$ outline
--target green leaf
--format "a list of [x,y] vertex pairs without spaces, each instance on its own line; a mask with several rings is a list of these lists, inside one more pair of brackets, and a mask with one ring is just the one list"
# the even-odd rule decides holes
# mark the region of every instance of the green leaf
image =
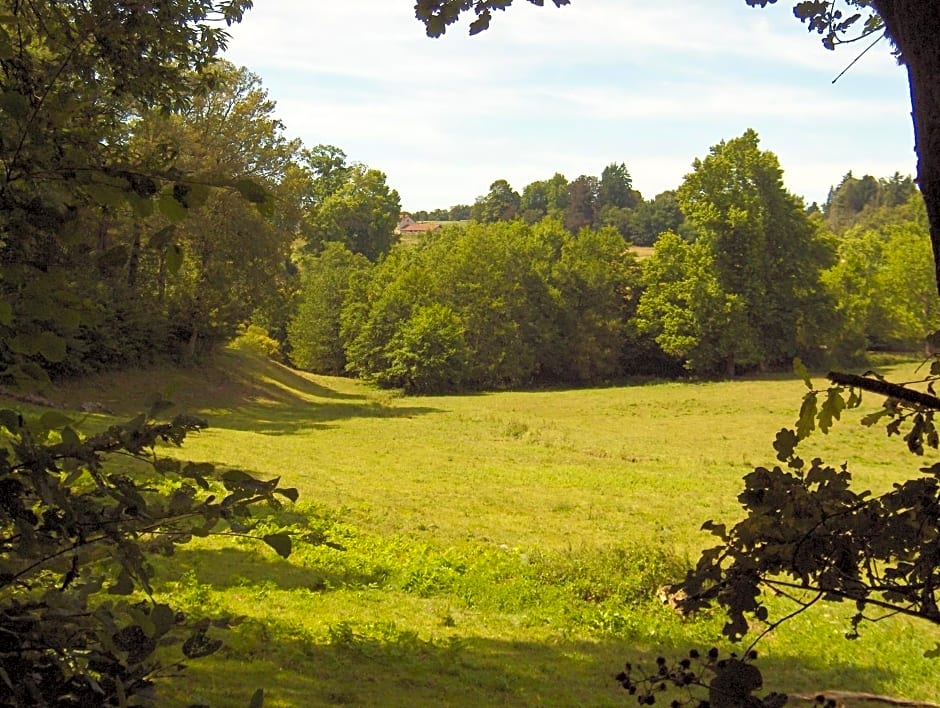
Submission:
[[176,613],[170,606],[163,604],[155,604],[151,612],[150,618],[153,624],[155,636],[159,637],[167,633],[174,625],[176,621]]
[[175,199],[173,195],[169,193],[162,193],[159,198],[157,204],[159,211],[172,223],[176,223],[185,219],[187,215],[187,210],[185,206]]
[[65,359],[67,351],[66,340],[53,332],[45,331],[38,334],[37,347],[37,352],[50,363],[58,363]]
[[68,426],[62,428],[61,433],[62,442],[71,447],[76,447],[81,445],[81,440],[77,433],[70,427]]
[[264,702],[264,693],[263,689],[259,688],[255,692],[252,697],[248,708],[263,708]]
[[839,420],[842,412],[847,406],[838,388],[833,388],[828,390],[828,395],[821,408],[818,417],[818,423],[820,431],[827,435],[834,420]]
[[134,585],[132,577],[125,571],[123,569],[117,581],[108,587],[107,591],[109,594],[120,595],[130,595],[134,590]]
[[129,199],[127,192],[117,187],[110,185],[97,183],[93,183],[83,186],[86,193],[96,202],[113,210],[119,209],[128,203]]
[[178,273],[183,263],[183,252],[181,247],[178,244],[174,243],[168,246],[165,253],[167,269],[172,274]]
[[276,551],[281,557],[286,558],[290,556],[292,548],[292,543],[291,538],[288,534],[282,533],[277,534],[271,534],[263,536],[262,540]]
[[717,536],[723,540],[727,540],[726,526],[723,524],[716,524],[711,520],[707,520],[701,525],[701,530],[707,531]]
[[869,427],[879,422],[882,418],[891,414],[891,412],[885,409],[880,409],[864,416],[859,422],[864,426]]
[[38,422],[39,428],[46,431],[50,430],[61,429],[71,424],[73,420],[64,414],[56,411],[48,411],[41,416]]
[[794,373],[801,379],[809,390],[813,389],[809,371],[799,357],[796,357],[793,362]]
[[[938,462],[928,467],[921,467],[920,469],[921,473],[930,474],[936,477],[940,477],[940,462]],[[4,413],[4,411],[0,411],[0,414]]]
[[222,475],[222,478],[224,482],[235,485],[240,485],[257,481],[253,476],[241,470],[233,469],[225,471]]
[[176,182],[172,188],[172,192],[174,199],[188,209],[197,208],[203,206],[208,199],[210,192],[209,187],[203,184],[182,182]]
[[245,199],[254,204],[261,204],[269,200],[270,195],[262,186],[252,179],[246,178],[234,181],[232,185]]
[[491,20],[491,13],[487,10],[486,10],[480,14],[477,19],[470,23],[469,28],[469,34],[472,36],[484,31],[489,28]]
[[0,412],[0,425],[6,428],[11,433],[16,434],[22,426],[23,421],[21,415],[16,411],[8,409],[2,409]]
[[143,197],[132,192],[127,192],[126,197],[137,216],[145,218],[152,215],[154,210],[154,203],[152,199],[148,197]]
[[804,439],[809,436],[816,427],[817,405],[817,396],[815,392],[809,392],[804,397],[797,422],[796,433],[799,440]]
[[165,250],[172,242],[172,238],[175,233],[176,226],[171,224],[159,230],[150,236],[147,242],[148,247],[158,250]]
[[4,300],[0,300],[0,325],[8,326],[13,324],[13,311],[12,304],[9,302]]

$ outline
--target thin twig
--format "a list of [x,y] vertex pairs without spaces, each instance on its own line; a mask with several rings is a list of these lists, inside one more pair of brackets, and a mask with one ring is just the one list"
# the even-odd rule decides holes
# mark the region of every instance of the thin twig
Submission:
[[[831,83],[834,84],[844,75],[871,49],[886,36],[883,32],[879,37],[861,52],[853,61],[848,64],[848,66],[833,79]],[[862,38],[860,37],[852,41],[855,41]],[[839,42],[843,44],[847,42]]]

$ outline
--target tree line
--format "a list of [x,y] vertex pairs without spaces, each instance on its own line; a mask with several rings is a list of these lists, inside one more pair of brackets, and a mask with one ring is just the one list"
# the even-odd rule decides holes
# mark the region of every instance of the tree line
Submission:
[[487,193],[477,198],[473,205],[458,204],[446,209],[441,208],[430,211],[416,211],[412,215],[415,219],[425,221],[446,221],[473,220],[485,223],[491,223],[519,218],[531,225],[547,217],[560,221],[572,234],[587,226],[595,228],[612,227],[634,245],[651,246],[662,231],[681,231],[684,221],[674,190],[667,190],[647,201],[633,186],[632,177],[623,162],[607,164],[600,176],[582,175],[571,181],[558,171],[551,178],[530,182],[520,194],[504,179],[497,179],[491,184]]
[[[288,326],[289,355],[299,367],[322,373],[358,375],[384,385],[424,392],[560,383],[600,383],[632,375],[722,375],[789,368],[796,357],[818,365],[859,360],[869,348],[917,348],[940,323],[929,263],[929,242],[923,203],[910,178],[844,177],[823,206],[807,206],[783,187],[781,165],[772,152],[761,149],[757,132],[752,131],[714,146],[673,193],[679,224],[661,231],[648,258],[640,262],[620,229],[610,223],[572,222],[570,211],[560,210],[558,195],[565,194],[570,208],[586,179],[567,185],[561,176],[526,187],[529,194],[555,187],[544,212],[526,218],[507,183],[500,181],[473,206],[485,218],[430,234],[418,246],[394,249],[376,263],[338,243],[303,259],[297,309]],[[624,165],[610,165],[591,194],[613,194],[640,205]],[[625,209],[605,201],[602,209]]]

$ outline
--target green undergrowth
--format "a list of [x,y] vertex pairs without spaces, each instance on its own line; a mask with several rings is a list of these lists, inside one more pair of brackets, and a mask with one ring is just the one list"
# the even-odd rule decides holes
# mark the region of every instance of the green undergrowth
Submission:
[[[774,464],[773,435],[795,419],[804,384],[792,376],[714,383],[645,382],[608,388],[409,398],[344,379],[306,375],[242,352],[228,352],[200,369],[132,372],[62,385],[47,395],[74,409],[93,401],[110,413],[75,414],[89,431],[136,413],[154,391],[172,398],[179,408],[207,416],[211,428],[166,453],[282,479],[301,492],[300,502],[268,518],[256,533],[291,532],[295,551],[285,560],[261,543],[239,538],[205,538],[161,562],[159,593],[193,615],[240,617],[224,634],[225,648],[164,685],[161,705],[245,706],[256,687],[265,687],[267,706],[366,705],[621,705],[630,701],[613,679],[625,660],[653,665],[658,654],[676,656],[720,643],[721,616],[683,617],[663,602],[662,587],[678,579],[712,538],[699,530],[704,520],[734,521],[742,476],[756,465]],[[859,640],[844,640],[853,608],[827,603],[779,628],[757,646],[769,689],[811,693],[826,689],[864,691],[911,699],[937,700],[940,665],[922,656],[940,640],[936,628],[894,618],[865,627]],[[894,439],[857,425],[863,409],[840,423],[832,434],[811,436],[804,451],[837,465],[846,460],[859,483],[877,491],[908,477],[929,460],[913,460]],[[789,611],[783,601],[774,601],[777,616]]]

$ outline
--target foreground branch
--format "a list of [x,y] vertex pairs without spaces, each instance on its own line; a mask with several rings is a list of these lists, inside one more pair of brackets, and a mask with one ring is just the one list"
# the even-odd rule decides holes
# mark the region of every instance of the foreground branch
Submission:
[[831,371],[827,375],[827,380],[839,385],[848,386],[883,395],[903,402],[917,405],[934,410],[940,410],[940,398],[896,384],[879,379],[840,372]]

